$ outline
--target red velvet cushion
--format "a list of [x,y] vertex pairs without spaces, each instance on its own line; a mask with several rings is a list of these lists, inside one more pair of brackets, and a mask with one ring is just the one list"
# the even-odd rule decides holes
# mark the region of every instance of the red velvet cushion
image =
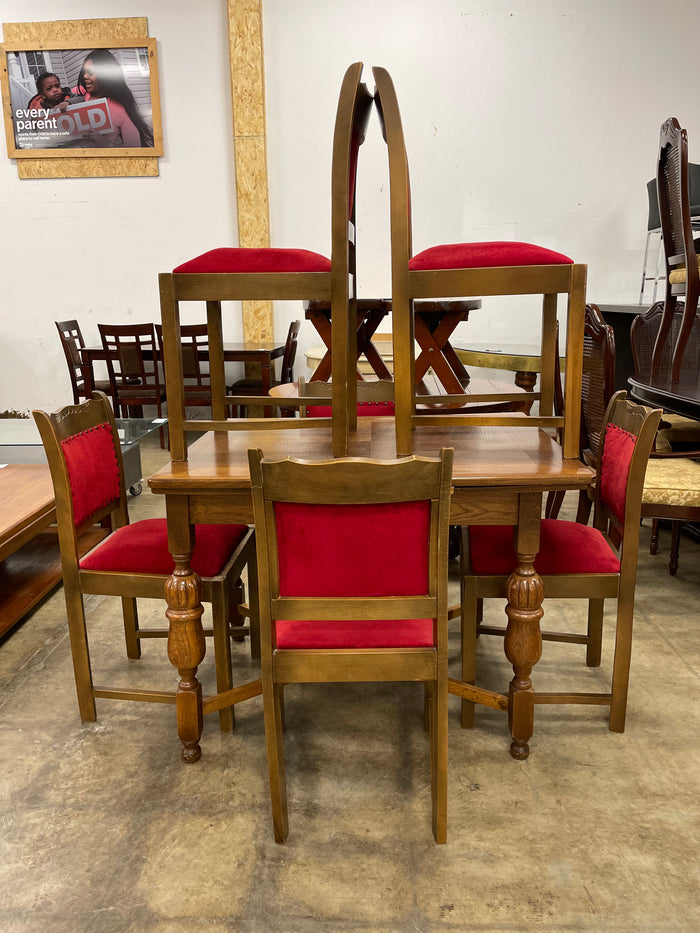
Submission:
[[572,264],[573,260],[563,254],[532,244],[516,242],[497,241],[493,242],[446,244],[429,248],[413,256],[409,262],[409,270],[449,269],[539,265]]
[[[541,535],[540,548],[534,563],[535,569],[540,575],[549,575],[577,573],[619,573],[620,565],[616,556],[599,530],[571,521],[543,519],[541,523]],[[513,540],[513,526],[469,526],[470,551],[473,570],[476,575],[509,575],[515,568],[517,563]]]
[[636,442],[636,437],[630,433],[613,424],[609,424],[605,431],[601,468],[601,499],[608,504],[620,523],[624,525],[624,516],[627,486],[630,465]]
[[[166,519],[146,519],[120,528],[83,558],[80,562],[80,569],[102,571],[115,571],[147,574],[170,575],[175,567],[168,548]],[[191,562],[192,569],[201,577],[211,577],[218,574],[247,531],[248,525],[219,525],[204,524],[195,526],[196,543]]]
[[280,502],[275,505],[279,558],[280,596],[389,596],[426,594],[428,583],[428,538],[430,510],[428,501],[365,505],[312,505]]
[[332,621],[318,622],[296,621],[276,621],[277,647],[281,649],[298,648],[383,648],[406,647],[432,647],[434,643],[433,638],[433,620],[371,621],[361,620],[359,621]]
[[90,517],[113,501],[118,501],[120,497],[120,478],[116,451],[111,426],[107,423],[103,423],[67,438],[60,442],[67,469],[73,502],[74,521],[77,528]]
[[[377,402],[366,402],[358,403],[357,408],[357,412],[358,416],[395,416],[395,403],[392,401],[379,401]],[[332,417],[332,410],[331,406],[315,406],[307,408],[307,417]]]
[[211,250],[176,267],[173,273],[253,273],[276,272],[328,272],[331,268],[331,262],[323,255],[306,250],[273,248],[219,248]]

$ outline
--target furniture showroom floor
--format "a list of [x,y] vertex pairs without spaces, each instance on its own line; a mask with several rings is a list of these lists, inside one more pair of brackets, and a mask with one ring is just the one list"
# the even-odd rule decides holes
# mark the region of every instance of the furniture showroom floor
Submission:
[[[537,706],[529,760],[512,760],[505,714],[479,706],[475,731],[460,730],[458,698],[450,699],[448,842],[435,846],[431,835],[428,744],[422,729],[422,690],[411,685],[312,685],[287,689],[285,742],[291,831],[286,846],[275,845],[270,814],[261,697],[238,706],[236,733],[222,736],[215,714],[205,720],[201,761],[191,766],[181,762],[173,706],[97,700],[98,722],[81,725],[74,690],[63,597],[60,588],[0,644],[0,929],[5,933],[112,933],[195,930],[252,933],[349,933],[429,931],[696,931],[700,925],[699,853],[700,725],[698,690],[700,563],[697,543],[683,542],[678,577],[668,576],[668,532],[656,557],[648,555],[648,522],[642,535],[627,731],[621,735],[608,732],[606,707]],[[93,667],[98,675],[108,667],[170,690],[175,677],[162,640],[146,640],[141,661],[126,661],[118,599],[87,597]],[[610,605],[601,671],[585,668],[583,647],[547,643],[533,678],[537,688],[608,689],[614,612]],[[479,647],[481,684],[499,690],[509,681],[501,639],[481,637]],[[559,601],[544,605],[551,629],[585,617],[585,603]],[[161,514],[164,501],[145,486],[141,497],[129,500],[133,519]],[[155,437],[144,442],[142,456],[146,476],[168,460]],[[255,670],[247,643],[234,646],[239,683]],[[141,623],[161,623],[165,603],[141,602]],[[199,672],[207,693],[213,681],[211,648]],[[458,624],[452,622],[451,671],[458,671]],[[493,601],[485,610],[494,622],[505,616]]]

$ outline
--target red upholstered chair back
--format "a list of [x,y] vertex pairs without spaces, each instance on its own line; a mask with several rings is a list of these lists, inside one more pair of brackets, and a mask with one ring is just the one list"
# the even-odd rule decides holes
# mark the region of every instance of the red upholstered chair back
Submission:
[[[273,618],[293,618],[300,610],[297,605],[290,617],[285,600],[303,600],[302,619],[354,618],[346,599],[362,598],[367,618],[434,618],[419,601],[421,616],[406,616],[405,598],[391,612],[391,597],[437,597],[439,548],[447,543],[440,540],[440,522],[446,522],[451,478],[451,451],[443,451],[440,461],[420,458],[384,462],[355,459],[342,459],[317,463],[291,460],[265,462],[260,451],[250,450],[249,457],[253,487],[256,532],[261,566],[261,595],[267,579]],[[335,599],[339,604],[328,610]]]
[[394,503],[324,505],[275,502],[275,526],[278,554],[279,592],[281,596],[371,596],[373,597],[428,594],[429,559],[430,502],[425,500]]
[[600,456],[598,461],[596,487],[599,491],[596,512],[596,525],[603,530],[610,530],[613,536],[622,537],[623,551],[634,551],[636,562],[639,520],[646,466],[661,415],[659,410],[654,411],[629,401],[624,390],[614,394],[605,413]]
[[109,422],[104,422],[65,438],[60,443],[68,475],[73,509],[73,522],[77,529],[90,518],[119,500],[121,492],[120,471],[117,455],[119,443]]
[[[56,500],[57,522],[62,553],[74,553],[77,564],[77,533],[84,526],[94,524],[108,517],[113,529],[128,523],[128,519],[121,449],[110,403],[104,393],[95,392],[93,398],[79,405],[68,406],[50,414],[39,411],[33,413],[44,444],[53,482]],[[65,541],[72,542],[71,546],[64,547]]]

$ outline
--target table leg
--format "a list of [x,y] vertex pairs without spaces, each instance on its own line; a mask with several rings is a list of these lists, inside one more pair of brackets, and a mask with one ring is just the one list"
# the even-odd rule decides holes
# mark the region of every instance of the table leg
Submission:
[[[271,374],[272,372],[272,361],[269,355],[261,361],[261,388],[263,397],[268,397],[272,382]],[[273,410],[271,406],[265,406],[263,410],[263,417],[273,417]]]
[[504,645],[506,656],[513,666],[514,677],[510,684],[508,702],[508,719],[512,742],[510,751],[515,759],[526,759],[529,754],[528,742],[533,733],[534,715],[534,692],[530,675],[541,654],[542,642],[539,624],[543,614],[542,605],[544,590],[542,581],[534,568],[534,562],[539,546],[541,493],[520,495],[518,525],[515,531],[516,541],[517,567],[507,581],[507,608],[508,622]]
[[199,741],[203,728],[202,689],[197,677],[197,669],[204,657],[206,648],[202,624],[201,581],[190,565],[194,542],[193,530],[186,513],[187,503],[167,500],[169,545],[175,565],[174,571],[165,583],[166,615],[169,622],[168,655],[171,662],[177,669],[180,679],[177,691],[176,706],[178,735],[183,746],[182,757],[185,762],[192,763],[198,761],[201,755]]

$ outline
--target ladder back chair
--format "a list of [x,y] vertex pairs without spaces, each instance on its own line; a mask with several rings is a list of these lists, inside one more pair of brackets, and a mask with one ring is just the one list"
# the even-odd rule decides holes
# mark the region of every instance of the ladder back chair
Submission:
[[[154,406],[160,419],[163,415],[163,404],[166,400],[165,387],[159,369],[160,356],[154,323],[120,325],[97,324],[106,358],[116,411],[123,417],[143,417],[143,406]],[[161,447],[164,447],[164,429],[160,428]]]
[[[348,432],[356,425],[354,380],[348,385],[348,374],[355,372],[356,328],[349,323],[355,320],[355,183],[359,145],[363,142],[373,99],[361,81],[362,62],[349,66],[341,86],[334,130],[331,181],[331,258],[304,249],[262,248],[217,248],[178,265],[171,273],[163,273],[159,276],[172,460],[187,460],[186,431],[286,428],[299,427],[299,418],[227,419],[227,405],[259,405],[257,396],[227,396],[225,387],[221,304],[223,300],[269,299],[288,300],[322,299],[331,301],[333,353],[333,455],[347,454]],[[213,419],[208,421],[186,420],[182,395],[182,368],[180,344],[179,301],[206,301],[213,400]],[[270,398],[266,404],[290,405]],[[328,420],[319,420],[320,427]]]
[[[70,643],[80,715],[83,722],[96,721],[95,698],[123,699],[175,704],[175,692],[96,685],[93,678],[83,597],[89,594],[121,597],[127,658],[140,658],[142,638],[167,637],[168,629],[140,629],[137,612],[137,598],[163,599],[165,583],[176,565],[169,552],[166,519],[150,519],[129,523],[121,449],[112,410],[105,394],[96,392],[91,400],[50,413],[35,410],[33,414],[45,448],[55,492],[56,513]],[[245,634],[239,623],[239,607],[244,600],[240,574],[247,566],[249,583],[251,651],[258,654],[256,565],[253,529],[245,525],[196,525],[196,543],[192,564],[202,581],[202,599],[212,605],[212,631],[214,639],[217,697],[233,690],[230,639]],[[96,523],[108,524],[111,534],[81,558],[78,553],[78,534]],[[233,705],[224,698],[205,706],[205,712],[219,710],[221,731],[231,732],[234,725]]]
[[[322,462],[263,459],[262,450],[249,450],[260,581],[261,659],[265,727],[275,841],[284,842],[289,831],[282,729],[284,685],[294,683],[409,681],[425,684],[429,724],[433,831],[436,842],[446,842],[447,698],[447,563],[448,519],[453,450],[444,449],[439,459],[416,458],[394,461],[339,459]],[[367,554],[386,554],[388,559],[367,561]]]
[[[657,185],[665,259],[666,281],[664,309],[652,356],[651,377],[659,378],[665,344],[671,341],[673,320],[677,309],[679,296],[685,296],[685,304],[680,328],[673,344],[670,375],[671,384],[679,382],[684,358],[696,318],[700,293],[700,262],[693,239],[688,174],[688,141],[686,132],[675,117],[664,122],[660,131],[657,171]],[[695,355],[691,362],[697,372],[700,358],[695,347]]]
[[[293,321],[289,327],[282,359],[280,376],[279,380],[272,383],[272,387],[293,383],[293,373],[297,350],[298,336],[301,326],[301,321]],[[262,397],[267,395],[263,390],[262,379],[240,379],[227,388],[227,395],[240,396],[251,396]],[[235,416],[247,414],[247,406],[233,406]]]
[[[577,458],[579,443],[581,353],[585,299],[586,265],[577,264],[563,254],[531,244],[502,242],[444,244],[412,255],[411,213],[409,171],[400,111],[392,79],[384,68],[374,67],[375,98],[388,150],[391,214],[392,292],[396,410],[397,453],[401,455],[412,452],[411,429],[418,423],[464,425],[523,425],[516,413],[416,415],[416,405],[420,403],[414,392],[415,358],[413,301],[419,299],[504,295],[543,294],[540,391],[533,395],[539,402],[540,414],[526,422],[535,427],[562,428],[564,457]],[[568,298],[566,356],[565,409],[562,417],[554,412],[555,349],[558,293]],[[501,401],[503,396],[446,395],[439,397],[458,402]]]
[[[604,599],[617,598],[615,649],[611,693],[534,693],[534,704],[551,703],[609,705],[609,726],[612,731],[624,732],[627,701],[642,494],[645,470],[661,412],[627,401],[624,391],[614,394],[605,413],[595,484],[595,511],[593,527],[573,521],[542,519],[539,546],[533,567],[543,580],[544,598],[588,599],[588,626],[585,635],[542,631],[542,640],[587,645],[586,664],[592,667],[600,666]],[[475,684],[477,635],[487,634],[506,636],[506,630],[482,624],[483,598],[505,598],[507,579],[516,566],[512,527],[482,525],[462,529],[462,681]],[[474,701],[467,699],[462,702],[462,727],[471,728],[474,722]],[[475,700],[491,706],[494,694],[475,688]]]
[[84,359],[82,353],[86,345],[78,321],[74,320],[55,322],[68,367],[74,404],[79,404],[81,400],[90,399],[94,390],[101,391],[112,396],[112,386],[109,380],[95,380],[92,363],[89,359]]
[[[183,391],[185,408],[190,407],[212,408],[212,393],[208,359],[209,355],[207,324],[181,325]],[[161,359],[163,358],[163,345],[162,324],[155,325]]]

